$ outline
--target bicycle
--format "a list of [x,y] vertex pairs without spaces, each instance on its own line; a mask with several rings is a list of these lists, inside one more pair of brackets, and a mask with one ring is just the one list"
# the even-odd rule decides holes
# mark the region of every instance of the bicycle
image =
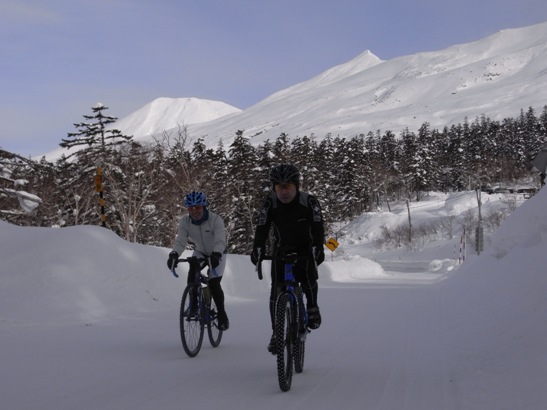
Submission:
[[[278,256],[284,261],[284,280],[280,285],[275,305],[275,320],[274,324],[275,346],[274,354],[276,355],[278,381],[280,389],[285,392],[291,389],[293,371],[293,364],[295,373],[303,373],[304,365],[306,336],[311,331],[308,327],[308,316],[301,286],[294,277],[293,268],[297,261],[298,256],[297,252],[280,252]],[[259,249],[257,268],[259,280],[263,279],[261,264],[262,260],[272,258],[261,258]]]
[[[212,271],[208,258],[189,257],[178,259],[178,262],[187,262],[190,266],[189,272],[195,272],[195,279],[187,284],[183,292],[181,302],[179,320],[181,341],[186,354],[190,357],[195,357],[199,352],[203,342],[205,327],[206,326],[210,344],[214,347],[218,347],[222,338],[223,330],[219,328],[218,321],[218,315],[215,303],[211,296],[208,284],[209,277],[201,272],[206,266],[209,266],[208,273]],[[176,278],[180,277],[173,267],[172,273]]]

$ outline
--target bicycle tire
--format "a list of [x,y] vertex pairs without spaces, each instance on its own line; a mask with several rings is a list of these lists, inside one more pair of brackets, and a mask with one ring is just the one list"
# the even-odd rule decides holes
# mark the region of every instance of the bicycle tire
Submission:
[[[202,345],[204,333],[204,313],[202,309],[199,309],[199,299],[202,298],[202,293],[200,288],[194,285],[188,285],[185,289],[182,296],[179,319],[180,327],[180,334],[183,347],[186,353],[190,357],[195,357],[199,352]],[[191,300],[190,292],[196,292],[198,296],[198,314],[193,317],[189,315]]]
[[218,311],[216,308],[216,304],[212,298],[209,306],[205,308],[208,309],[208,315],[209,315],[207,323],[207,329],[209,341],[211,345],[215,348],[219,346],[222,339],[223,331],[219,328],[218,323]]
[[278,375],[278,381],[280,389],[285,392],[291,389],[293,370],[293,353],[294,349],[293,344],[293,306],[290,295],[286,293],[281,293],[277,299],[276,308],[275,326],[276,342],[277,371]]

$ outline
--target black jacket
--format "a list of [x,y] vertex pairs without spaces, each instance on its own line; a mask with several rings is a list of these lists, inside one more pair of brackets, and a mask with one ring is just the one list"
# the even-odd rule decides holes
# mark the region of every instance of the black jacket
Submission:
[[288,204],[284,204],[278,200],[274,192],[263,201],[259,212],[254,241],[254,248],[261,247],[263,250],[271,227],[273,232],[274,246],[274,252],[280,249],[293,250],[299,253],[305,254],[309,252],[313,245],[322,250],[325,239],[322,212],[319,202],[313,195],[299,191],[294,200]]

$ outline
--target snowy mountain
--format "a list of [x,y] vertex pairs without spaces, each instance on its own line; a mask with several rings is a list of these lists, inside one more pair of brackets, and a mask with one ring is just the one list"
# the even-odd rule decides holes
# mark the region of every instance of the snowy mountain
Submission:
[[156,134],[161,134],[164,130],[174,129],[188,125],[203,123],[231,114],[240,112],[241,110],[237,108],[221,102],[194,98],[158,98],[131,114],[117,121],[112,127],[122,130],[125,135],[142,136],[146,136]]
[[282,133],[288,133],[289,137],[313,135],[320,139],[329,133],[350,138],[361,133],[390,130],[397,134],[406,127],[415,132],[425,121],[435,128],[471,121],[483,114],[494,120],[518,116],[521,109],[532,107],[540,112],[547,101],[547,22],[523,28],[505,30],[474,42],[452,46],[443,50],[420,53],[383,61],[367,50],[349,62],[332,68],[309,80],[280,91],[247,109],[207,121],[196,123],[185,116],[184,111],[168,119],[154,110],[166,111],[167,100],[159,108],[149,105],[115,124],[125,133],[144,139],[150,131],[175,129],[178,123],[187,123],[191,138],[205,137],[205,143],[210,146],[216,146],[220,138],[227,144],[232,140],[237,130],[242,130],[256,144],[275,139]]
[[[278,409],[419,410],[544,410],[547,402],[547,330],[544,323],[547,315],[547,253],[546,190],[542,190],[518,208],[485,243],[485,250],[479,257],[469,249],[467,259],[458,265],[460,238],[424,243],[420,250],[378,250],[372,243],[386,219],[404,220],[408,214],[405,203],[395,204],[390,212],[371,213],[344,227],[339,249],[320,266],[319,298],[324,324],[307,337],[304,372],[294,376],[291,392],[281,393],[277,384],[275,358],[265,350],[271,333],[268,309],[269,280],[259,281],[247,255],[229,255],[223,285],[231,325],[218,348],[212,348],[206,339],[197,358],[187,358],[180,344],[178,314],[181,294],[186,282],[187,267],[179,265],[180,278],[175,279],[165,265],[169,249],[126,242],[107,229],[96,226],[77,226],[64,228],[20,227],[0,221],[0,301],[0,359],[4,376],[0,388],[3,408],[11,410],[36,409],[135,410],[192,408],[237,410],[244,408]],[[464,216],[466,211],[476,212],[477,202],[474,192],[447,194],[433,194],[410,208],[416,225],[444,215]],[[484,196],[485,211],[503,207],[509,197],[498,194]]]

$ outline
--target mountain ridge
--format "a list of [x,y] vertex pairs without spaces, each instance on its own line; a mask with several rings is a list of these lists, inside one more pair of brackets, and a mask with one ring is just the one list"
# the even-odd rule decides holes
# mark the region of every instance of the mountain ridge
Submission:
[[[541,109],[547,100],[547,46],[542,39],[547,38],[547,22],[527,27],[503,30],[476,41],[451,46],[442,50],[421,52],[384,61],[367,50],[347,62],[334,67],[310,79],[274,93],[245,110],[234,109],[231,113],[200,122],[192,122],[180,117],[177,121],[188,125],[187,130],[191,139],[202,138],[207,146],[214,147],[221,141],[229,144],[239,129],[256,145],[268,140],[274,140],[282,133],[288,134],[289,138],[307,136],[323,139],[327,134],[350,138],[356,135],[389,130],[397,134],[405,129],[416,131],[425,121],[435,128],[453,125],[485,115],[494,120],[517,116],[521,109]],[[123,119],[114,126],[139,139],[146,139],[152,136],[131,132],[121,126]],[[175,127],[163,127],[158,123],[155,128],[170,132],[176,131]]]

